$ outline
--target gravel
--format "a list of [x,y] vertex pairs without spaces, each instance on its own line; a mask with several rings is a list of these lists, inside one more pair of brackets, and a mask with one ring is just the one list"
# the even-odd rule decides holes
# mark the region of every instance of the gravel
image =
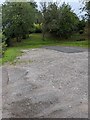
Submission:
[[[74,52],[61,52],[61,48],[60,46],[59,50],[55,50],[55,48],[51,49],[52,48],[45,49],[47,48],[39,48],[27,50],[23,50],[22,52],[24,52],[22,56],[20,56],[16,64],[12,65],[4,66],[3,70],[5,74],[5,69],[7,68],[8,75],[7,73],[8,77],[4,76],[3,79],[3,108],[3,112],[2,114],[3,118],[32,118],[36,117],[41,118],[88,118],[88,51],[83,49],[83,51],[79,49],[79,51],[75,50],[75,48],[71,48]],[[7,79],[5,79],[9,77],[9,81],[7,84]],[[63,51],[64,50],[64,46],[62,50]]]

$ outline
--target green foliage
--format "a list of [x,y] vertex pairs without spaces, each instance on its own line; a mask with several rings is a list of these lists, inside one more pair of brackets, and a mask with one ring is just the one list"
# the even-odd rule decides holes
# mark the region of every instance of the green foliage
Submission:
[[33,7],[33,5],[31,3],[27,2],[23,3],[25,2],[9,2],[5,3],[2,7],[2,14],[3,12],[2,17],[3,33],[7,39],[7,41],[6,41],[9,46],[12,40],[12,38],[17,38],[17,42],[21,41],[22,37],[26,35],[27,34],[29,34],[29,32],[32,28],[34,21],[35,17],[34,19],[35,13],[35,7]]
[[87,22],[87,26],[88,32],[87,33],[90,40],[90,1],[85,1],[84,3],[84,1],[82,2],[86,5],[83,7],[83,11],[85,11],[86,15],[85,13],[86,18],[85,18]]
[[1,61],[1,58],[0,60],[0,64],[2,64],[6,62],[13,62],[16,57],[20,55],[21,55],[20,49],[15,47],[14,48],[12,47],[10,48],[9,48],[5,51],[4,56]]
[[86,1],[86,5],[85,7],[87,14],[88,20],[90,23],[90,1],[88,1],[87,3]]
[[83,19],[84,20],[80,20],[77,27],[78,27],[78,30],[81,35],[82,33],[83,35],[84,31],[86,24],[85,20]]
[[7,44],[6,46],[5,42],[1,42],[3,43],[0,43],[0,58],[2,58],[6,50]]
[[31,33],[30,38],[24,40],[20,43],[19,43],[12,47],[7,48],[7,50],[6,50],[3,58],[1,60],[0,58],[0,63],[2,63],[2,64],[6,62],[11,62],[11,63],[15,60],[17,56],[21,55],[21,50],[24,49],[36,48],[44,46],[56,46],[54,45],[63,46],[74,46],[83,47],[87,48],[88,46],[88,40],[82,41],[77,41],[77,39],[81,36],[79,35],[80,36],[76,35],[72,36],[72,38],[67,40],[61,40],[58,38],[59,39],[55,38],[54,38],[51,36],[47,36],[45,39],[45,41],[42,41],[42,34],[32,34]]
[[65,38],[63,37],[67,38],[71,36],[77,29],[77,25],[79,21],[79,19],[76,14],[72,11],[70,6],[67,4],[63,3],[62,6],[58,7],[59,6],[55,3],[52,3],[47,6],[49,7],[46,7],[46,10],[43,14],[43,20],[44,18],[43,22],[43,26],[44,26],[46,27],[42,27],[47,31],[49,31],[49,33],[51,33],[53,35],[60,36],[58,37]]
[[43,19],[42,14],[41,12],[37,10],[35,14],[35,23],[37,24],[41,24]]
[[34,32],[37,33],[41,33],[42,31],[42,23],[40,24],[35,24],[34,22]]
[[88,37],[90,40],[90,1],[88,1],[87,3],[86,1],[86,6],[85,6],[87,14],[88,26]]
[[4,54],[7,46],[5,42],[5,36],[1,34],[3,33],[0,33],[0,58],[3,57]]

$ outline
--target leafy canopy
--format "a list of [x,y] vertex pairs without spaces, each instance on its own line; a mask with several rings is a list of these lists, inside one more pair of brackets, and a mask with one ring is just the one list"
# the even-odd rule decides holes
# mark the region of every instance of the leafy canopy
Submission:
[[73,34],[77,29],[77,25],[79,21],[79,18],[77,16],[72,10],[70,6],[70,5],[63,3],[62,6],[58,7],[57,3],[50,3],[46,8],[45,6],[43,7],[47,9],[44,9],[43,15],[44,23],[43,21],[43,26],[45,26],[46,31],[50,31],[48,32],[50,33],[57,36],[61,37],[65,37],[67,38]]
[[35,15],[35,8],[34,4],[32,4],[29,2],[6,2],[2,7],[2,14],[3,12],[2,17],[3,33],[6,37],[6,38],[10,38],[8,39],[16,37],[18,39],[16,40],[20,40],[24,35],[29,34],[29,31],[32,29],[35,18],[34,19]]

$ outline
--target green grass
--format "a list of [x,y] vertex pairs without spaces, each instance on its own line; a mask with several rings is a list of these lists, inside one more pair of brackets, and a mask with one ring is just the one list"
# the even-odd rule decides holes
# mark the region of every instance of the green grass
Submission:
[[78,41],[74,40],[74,37],[70,38],[73,40],[58,40],[60,39],[50,37],[50,36],[45,38],[45,41],[42,40],[42,35],[40,34],[31,34],[29,38],[24,40],[23,39],[21,43],[16,43],[15,46],[8,48],[5,53],[3,58],[2,59],[2,60],[0,58],[0,63],[2,62],[2,64],[8,62],[13,62],[16,57],[20,55],[21,55],[21,50],[23,49],[38,48],[44,46],[56,46],[54,45],[59,46],[75,46],[87,48],[88,46],[88,40],[82,41]]
[[47,45],[52,45],[67,46],[71,46],[86,47],[87,49],[88,45],[88,40],[83,41],[69,40],[60,40],[56,38],[48,37],[45,38],[45,41],[42,40],[42,35],[40,34],[34,34],[30,35],[30,38],[22,41],[22,42],[18,44],[19,43],[15,44],[16,47],[23,48],[35,48]]
[[16,57],[20,55],[21,55],[20,49],[19,48],[11,47],[12,48],[8,48],[5,53],[3,58],[1,59],[0,60],[0,64],[3,63],[1,64],[8,62],[13,62]]

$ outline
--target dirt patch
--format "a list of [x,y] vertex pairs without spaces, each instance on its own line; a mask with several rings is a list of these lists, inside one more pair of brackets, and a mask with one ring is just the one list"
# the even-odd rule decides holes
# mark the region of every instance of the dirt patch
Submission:
[[[42,49],[34,49],[26,51],[25,49],[25,53],[18,60],[19,62],[14,66],[15,65],[10,66],[10,65],[6,66],[7,71],[9,76],[9,81],[7,85],[6,82],[3,82],[3,114],[3,118],[31,118],[38,117],[45,118],[49,117],[50,118],[68,118],[66,117],[73,118],[88,118],[88,52],[86,51],[75,53],[65,53],[58,51],[46,49],[40,48]],[[30,60],[34,62],[28,63],[27,62],[19,64],[21,60],[22,61],[30,61]],[[6,79],[6,77],[2,80]]]

